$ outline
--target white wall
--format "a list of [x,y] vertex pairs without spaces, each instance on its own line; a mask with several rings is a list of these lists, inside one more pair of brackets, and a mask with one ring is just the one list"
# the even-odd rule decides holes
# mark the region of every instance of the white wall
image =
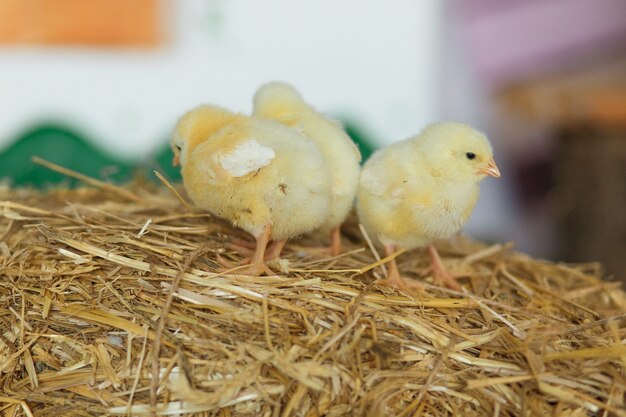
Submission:
[[423,125],[440,117],[440,38],[443,4],[437,0],[342,0],[201,1],[185,0],[166,4],[173,21],[171,42],[158,50],[18,47],[0,47],[0,147],[25,127],[42,120],[67,121],[103,143],[109,150],[140,156],[166,137],[179,114],[199,103],[210,102],[246,112],[250,111],[252,93],[263,81],[282,80],[293,83],[318,109],[355,119],[375,138],[383,142],[398,140],[418,131]]

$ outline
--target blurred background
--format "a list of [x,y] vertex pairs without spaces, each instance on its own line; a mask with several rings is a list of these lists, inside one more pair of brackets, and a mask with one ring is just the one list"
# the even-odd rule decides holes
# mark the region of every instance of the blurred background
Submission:
[[366,157],[378,147],[413,135],[429,122],[454,119],[475,125],[490,137],[503,178],[483,181],[481,200],[465,231],[474,237],[493,242],[515,241],[517,248],[535,256],[564,261],[603,261],[609,274],[626,279],[626,3],[622,0],[394,0],[383,2],[372,0],[271,0],[260,2],[241,0],[0,0],[0,176],[7,185],[47,187],[67,180],[30,162],[31,155],[38,155],[69,168],[109,181],[125,181],[156,168],[175,181],[179,176],[170,166],[169,135],[179,115],[200,103],[213,103],[249,113],[254,90],[263,83],[277,79],[291,83],[317,108],[341,120]]

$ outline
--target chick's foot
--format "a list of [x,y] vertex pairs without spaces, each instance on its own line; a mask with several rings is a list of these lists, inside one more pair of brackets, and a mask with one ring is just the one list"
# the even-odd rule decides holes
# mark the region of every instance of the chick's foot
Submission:
[[[218,262],[227,269],[220,272],[234,273],[255,276],[259,276],[263,274],[274,275],[274,273],[265,263],[266,249],[270,240],[271,232],[271,225],[266,225],[261,233],[255,237],[256,243],[254,254],[243,259],[239,264],[242,266],[235,265],[231,262],[226,260],[218,255],[217,258]],[[284,246],[284,242],[278,246],[280,250]]]
[[[421,291],[425,288],[418,282],[411,279],[401,277],[394,258],[388,263],[388,270],[387,277],[378,281],[374,282],[379,285],[387,286],[398,289],[404,291],[410,291],[416,289]],[[393,250],[392,248],[391,252],[392,254]],[[387,253],[387,247],[386,250]]]
[[264,262],[253,262],[253,257],[249,256],[236,263],[225,259],[218,254],[216,260],[223,267],[216,270],[221,273],[245,275],[258,276],[265,274],[268,275],[276,275]]
[[281,240],[273,241],[266,250],[264,259],[267,261],[274,260],[279,258],[286,243],[286,238]]
[[274,271],[273,271],[263,262],[258,262],[256,263],[252,263],[246,266],[244,266],[233,271],[234,273],[244,275],[256,276],[260,276],[264,274],[267,275],[275,275]]
[[274,275],[274,273],[265,263],[266,249],[270,240],[271,232],[271,225],[266,225],[263,230],[262,233],[255,237],[256,243],[254,254],[248,266],[238,269],[238,273],[255,276],[259,276],[263,274]]
[[456,291],[463,291],[463,287],[456,281],[456,277],[451,273],[447,269],[443,263],[436,249],[433,245],[428,245],[428,251],[431,258],[431,264],[430,268],[434,276],[434,283],[438,285],[443,285],[447,287]]

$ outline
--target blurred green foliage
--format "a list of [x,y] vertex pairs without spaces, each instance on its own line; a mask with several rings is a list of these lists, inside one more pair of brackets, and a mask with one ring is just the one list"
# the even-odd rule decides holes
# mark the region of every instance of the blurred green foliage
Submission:
[[348,120],[349,121],[342,121],[342,123],[346,132],[357,145],[361,153],[362,157],[362,164],[367,160],[376,149],[375,142],[369,137],[365,133],[357,124]]
[[62,166],[96,178],[104,179],[116,182],[128,181],[132,175],[132,164],[110,155],[83,138],[80,134],[66,127],[59,125],[47,124],[28,130],[21,135],[0,154],[0,178],[9,178],[11,185],[24,185],[42,187],[61,182],[68,182],[70,186],[74,186],[77,181],[33,163],[30,157],[37,156]]
[[[169,144],[169,140],[165,140],[163,145],[159,148],[158,148],[153,157],[149,159],[155,166],[150,168],[156,169],[171,182],[175,183],[183,180],[180,173],[180,167],[174,167],[172,163],[174,155]],[[153,174],[149,172],[149,178],[154,178]]]

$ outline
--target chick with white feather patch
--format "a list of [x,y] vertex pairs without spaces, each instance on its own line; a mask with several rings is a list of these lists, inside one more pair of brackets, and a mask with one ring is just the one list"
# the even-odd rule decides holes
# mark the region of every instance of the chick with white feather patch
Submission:
[[[453,122],[431,124],[416,136],[393,144],[376,152],[365,164],[361,174],[356,206],[359,219],[373,239],[384,247],[385,256],[389,256],[399,248],[408,249],[427,246],[432,259],[431,268],[437,280],[456,290],[462,289],[444,266],[432,242],[436,240],[449,238],[465,224],[474,208],[479,196],[479,182],[488,175],[498,178],[500,174],[494,160],[491,145],[484,135],[465,124]],[[395,260],[389,261],[387,277],[379,283],[399,288],[421,287],[419,282],[401,278]]]
[[296,89],[288,84],[280,82],[274,82],[261,86],[257,91],[254,98],[254,114],[258,116],[276,120],[286,125],[297,129],[318,146],[327,163],[330,175],[332,188],[331,199],[331,209],[327,219],[321,227],[322,232],[331,234],[331,242],[329,250],[331,255],[338,255],[341,250],[340,227],[352,208],[357,191],[361,156],[357,147],[338,122],[320,114],[303,99]]
[[265,263],[266,248],[270,240],[274,241],[274,250],[279,252],[286,240],[318,228],[327,219],[330,206],[330,179],[323,156],[315,145],[295,130],[274,121],[236,114],[219,107],[206,105],[198,107],[182,116],[171,139],[176,161],[181,162],[183,182],[189,196],[196,205],[232,222],[236,226],[252,234],[256,240],[256,248],[251,261],[245,272],[252,275],[268,274],[272,273]]

